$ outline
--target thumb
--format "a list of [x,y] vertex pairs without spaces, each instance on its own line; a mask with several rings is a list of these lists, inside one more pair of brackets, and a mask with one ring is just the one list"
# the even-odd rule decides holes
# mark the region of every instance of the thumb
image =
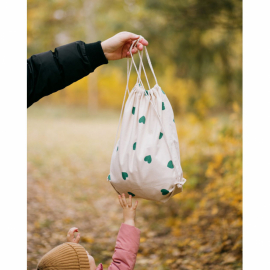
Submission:
[[140,36],[136,34],[129,32],[124,32],[123,38],[126,40],[131,40],[129,39],[134,40],[135,40],[139,38]]

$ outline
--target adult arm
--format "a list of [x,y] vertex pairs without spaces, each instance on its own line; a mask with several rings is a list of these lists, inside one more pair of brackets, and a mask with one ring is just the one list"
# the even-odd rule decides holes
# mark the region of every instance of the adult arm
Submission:
[[[118,60],[130,56],[129,48],[134,40],[139,39],[139,35],[128,32],[121,32],[102,42],[99,41],[94,43],[86,44],[81,41],[79,41],[56,48],[54,52],[50,51],[34,55],[27,60],[27,108],[44,96],[45,96],[62,89],[92,72],[99,66],[103,64],[107,64],[109,60]],[[136,54],[139,50],[143,50],[143,46],[147,46],[148,42],[143,38],[138,41],[137,46],[132,49],[132,54]]]
[[82,41],[77,41],[66,45],[55,48],[55,52],[49,51],[31,56],[27,61],[27,107],[29,107],[35,102],[43,97],[62,89],[92,72],[100,65],[109,63],[104,54],[100,41],[94,43],[86,44]]

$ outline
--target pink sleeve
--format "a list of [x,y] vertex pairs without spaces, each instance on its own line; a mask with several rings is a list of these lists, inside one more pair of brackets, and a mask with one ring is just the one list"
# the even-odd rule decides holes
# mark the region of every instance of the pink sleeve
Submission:
[[108,270],[133,270],[135,265],[137,253],[139,248],[140,238],[140,230],[133,226],[128,225],[126,224],[122,224],[119,231],[116,242],[115,251],[113,257],[112,256],[113,261],[109,267]]

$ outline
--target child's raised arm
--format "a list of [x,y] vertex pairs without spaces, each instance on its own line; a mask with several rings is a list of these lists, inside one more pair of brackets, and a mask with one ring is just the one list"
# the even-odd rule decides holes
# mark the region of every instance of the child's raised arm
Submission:
[[121,206],[122,206],[123,210],[123,216],[124,224],[131,225],[131,226],[135,226],[135,222],[136,210],[138,203],[138,201],[137,200],[134,206],[132,206],[132,197],[130,194],[128,200],[126,200],[126,198],[124,194],[123,193],[122,198],[119,194],[118,197],[119,201]]
[[107,270],[133,270],[136,260],[137,253],[139,248],[140,238],[140,230],[135,227],[135,221],[136,209],[139,201],[136,201],[135,205],[132,205],[132,198],[131,194],[127,200],[124,194],[122,196],[118,196],[120,204],[123,209],[123,216],[124,222],[121,226],[117,237],[114,255],[112,256],[113,261]]

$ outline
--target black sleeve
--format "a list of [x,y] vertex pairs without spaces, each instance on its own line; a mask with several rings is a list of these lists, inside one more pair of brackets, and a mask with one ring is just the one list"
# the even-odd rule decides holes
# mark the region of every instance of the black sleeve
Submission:
[[101,46],[101,42],[99,41],[94,43],[86,44],[80,40],[66,45],[55,48],[55,52],[49,51],[31,56],[27,61],[27,107],[29,107],[35,102],[43,97],[62,89],[92,72],[100,65],[108,63]]

